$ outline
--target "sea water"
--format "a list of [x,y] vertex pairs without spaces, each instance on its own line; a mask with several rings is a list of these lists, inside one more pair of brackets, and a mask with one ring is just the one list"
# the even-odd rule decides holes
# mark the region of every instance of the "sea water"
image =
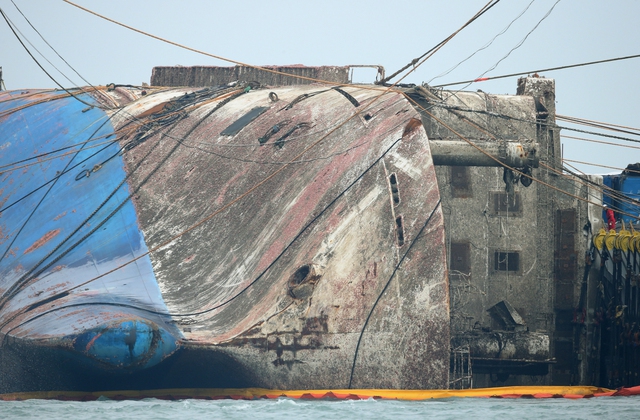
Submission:
[[640,419],[640,396],[628,397],[602,397],[576,400],[562,399],[505,399],[483,398],[456,398],[421,401],[370,400],[298,400],[283,398],[272,400],[218,400],[212,401],[194,400],[167,401],[155,399],[148,399],[137,401],[116,401],[104,399],[91,402],[76,402],[45,400],[0,401],[0,419],[28,418],[33,419],[156,419],[219,419],[335,419],[480,419],[600,419]]

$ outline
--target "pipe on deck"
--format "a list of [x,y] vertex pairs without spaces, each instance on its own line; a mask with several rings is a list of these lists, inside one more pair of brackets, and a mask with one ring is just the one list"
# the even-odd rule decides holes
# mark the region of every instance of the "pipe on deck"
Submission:
[[[526,146],[518,142],[474,141],[477,148],[464,141],[438,140],[429,140],[434,165],[453,166],[478,166],[493,167],[498,166],[502,163],[514,168],[530,167],[535,168],[539,166],[539,158],[536,152],[538,147],[537,143],[533,143]],[[484,150],[487,154],[483,153],[478,149]],[[497,161],[490,156],[496,157]]]

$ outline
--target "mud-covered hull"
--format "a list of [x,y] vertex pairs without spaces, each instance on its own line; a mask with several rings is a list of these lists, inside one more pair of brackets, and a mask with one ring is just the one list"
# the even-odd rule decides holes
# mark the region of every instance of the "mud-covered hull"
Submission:
[[[0,266],[2,366],[5,372],[27,372],[34,360],[59,360],[67,364],[51,370],[71,379],[49,385],[72,388],[257,386],[271,388],[447,388],[449,365],[449,311],[443,222],[436,179],[426,134],[409,102],[401,94],[354,86],[338,89],[316,86],[253,89],[247,86],[223,89],[142,91],[122,88],[80,95],[83,100],[113,108],[105,110],[90,108],[67,96],[36,104],[61,93],[15,93],[0,98],[0,123],[2,127],[2,186],[1,247],[5,255]],[[47,389],[46,374],[29,385],[26,373],[20,382],[2,378],[1,391]],[[33,153],[41,160],[23,167],[10,166]],[[17,348],[29,348],[41,355],[32,357]]]

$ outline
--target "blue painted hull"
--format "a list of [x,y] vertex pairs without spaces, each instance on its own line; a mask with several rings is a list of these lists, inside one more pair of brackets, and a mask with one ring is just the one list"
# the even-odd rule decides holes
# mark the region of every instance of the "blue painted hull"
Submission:
[[[129,199],[129,187],[120,150],[110,120],[104,111],[97,107],[91,107],[58,92],[13,92],[0,95],[0,122],[2,129],[0,152],[0,251],[2,258],[0,266],[0,336],[6,341],[12,338],[38,346],[66,350],[72,359],[98,370],[135,370],[156,365],[177,350],[181,334],[171,322],[157,284],[133,205]],[[123,262],[136,259],[135,263],[115,272],[109,273]],[[81,94],[85,102],[96,103],[90,95]],[[99,280],[83,284],[85,280],[100,276]]]
[[[609,193],[603,195],[603,203],[614,209],[618,209],[620,212],[618,218],[627,224],[634,223],[637,229],[638,220],[637,218],[639,215],[636,203],[640,200],[640,178],[636,172],[629,175],[624,173],[620,174],[603,176],[603,184],[613,190],[620,193],[622,200]],[[606,221],[606,215],[603,210],[602,217]],[[629,199],[637,201],[635,203],[629,200]]]

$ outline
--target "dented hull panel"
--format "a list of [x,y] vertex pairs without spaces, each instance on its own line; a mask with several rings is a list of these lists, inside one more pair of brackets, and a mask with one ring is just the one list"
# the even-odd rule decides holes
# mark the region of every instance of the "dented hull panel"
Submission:
[[[59,178],[54,195],[42,193],[28,205],[9,208],[0,219],[5,237],[27,251],[2,261],[2,289],[8,298],[0,310],[6,342],[22,346],[34,343],[78,353],[107,372],[136,370],[136,386],[175,386],[177,368],[193,372],[192,384],[221,386],[242,385],[275,388],[447,388],[449,367],[449,307],[443,219],[429,142],[417,114],[401,94],[357,86],[334,89],[314,85],[252,90],[248,87],[162,90],[142,96],[135,90],[126,91],[135,100],[107,114],[95,108],[87,111],[71,98],[66,98],[59,120],[92,127],[104,118],[105,124],[94,136],[116,133],[108,148]],[[29,166],[33,178],[22,178],[15,169],[7,201],[64,171],[71,157],[54,159],[55,163]],[[44,152],[63,147],[63,143],[48,144],[44,135],[25,134],[25,124],[17,122],[13,139],[28,138]],[[82,143],[91,137],[69,127],[65,145]],[[115,91],[94,96],[122,102],[123,94]],[[42,222],[35,226],[23,221],[30,210]],[[2,156],[4,165],[16,161],[16,156]],[[20,222],[29,228],[29,235],[19,232]],[[93,154],[99,147],[77,153]],[[45,173],[36,181],[35,170]],[[43,128],[52,125],[38,118]]]

